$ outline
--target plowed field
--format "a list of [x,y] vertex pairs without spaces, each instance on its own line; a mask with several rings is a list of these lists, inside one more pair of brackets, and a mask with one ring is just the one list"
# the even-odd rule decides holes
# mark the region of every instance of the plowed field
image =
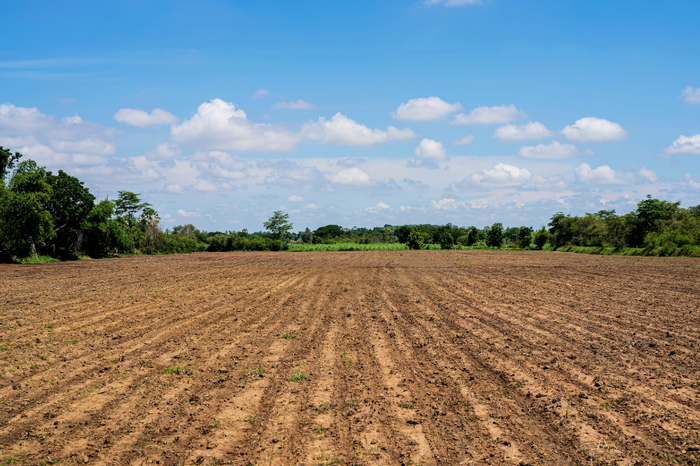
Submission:
[[320,464],[458,465],[463,464],[700,464],[700,262],[696,259],[593,256],[558,253],[399,251],[395,252],[219,253],[95,260],[37,265],[0,265],[0,464],[159,464],[313,465]]

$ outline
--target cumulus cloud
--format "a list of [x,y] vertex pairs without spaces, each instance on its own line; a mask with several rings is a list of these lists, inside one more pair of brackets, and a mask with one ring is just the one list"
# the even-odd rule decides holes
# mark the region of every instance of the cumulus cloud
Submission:
[[586,143],[611,141],[624,139],[629,135],[619,124],[605,119],[601,119],[593,117],[588,117],[577,120],[573,125],[566,126],[562,131],[565,137],[573,142]]
[[315,109],[316,107],[315,105],[305,101],[301,99],[297,100],[298,101],[282,102],[277,103],[273,106],[276,108],[295,109]]
[[469,135],[455,141],[453,141],[452,145],[460,146],[463,145],[469,145],[473,143],[475,139],[473,135]]
[[414,154],[416,158],[437,161],[449,160],[449,157],[441,143],[427,138],[424,138],[415,149]]
[[409,128],[400,130],[390,125],[386,131],[378,129],[372,129],[360,124],[340,113],[335,114],[329,121],[321,116],[317,122],[312,121],[303,125],[300,131],[291,131],[281,125],[254,123],[247,119],[245,111],[236,108],[234,104],[220,99],[214,99],[200,105],[196,114],[179,124],[171,127],[171,136],[175,141],[204,149],[272,151],[286,151],[295,149],[300,142],[307,140],[315,140],[331,144],[359,146],[391,141],[412,139],[417,135]]
[[424,121],[445,119],[449,115],[462,109],[461,103],[450,104],[435,96],[430,96],[432,97],[412,99],[405,103],[401,103],[395,112],[390,115],[397,120]]
[[342,169],[335,173],[326,174],[325,178],[332,183],[344,186],[367,186],[373,184],[369,174],[358,167],[347,168]]
[[488,107],[484,106],[473,109],[469,114],[461,113],[456,115],[454,119],[450,123],[456,125],[472,125],[495,124],[501,124],[526,118],[527,114],[523,111],[517,109],[513,104],[507,105]]
[[208,152],[196,152],[192,158],[192,163],[200,173],[206,175],[209,179],[222,180],[239,180],[248,177],[247,170],[252,167],[249,163],[227,153],[222,151],[210,151]]
[[168,112],[159,108],[153,109],[150,114],[139,109],[122,108],[114,116],[115,120],[121,123],[133,126],[142,127],[166,125],[174,124],[178,122],[179,118]]
[[404,178],[403,182],[407,184],[409,186],[413,188],[422,189],[426,189],[430,186],[418,180],[414,180],[409,178]]
[[286,200],[287,202],[298,203],[307,202],[307,199],[297,195],[290,195]]
[[316,204],[315,203],[311,203],[306,205],[303,207],[305,209],[314,210],[318,208]]
[[415,138],[416,134],[409,128],[400,130],[390,125],[386,131],[378,129],[371,129],[366,126],[362,125],[340,113],[336,113],[329,121],[321,116],[317,122],[310,122],[302,126],[302,134],[310,139],[332,144],[358,146],[368,145],[396,140],[396,141],[409,140]]
[[682,178],[682,182],[685,188],[690,189],[696,191],[700,191],[700,181],[699,179],[695,179],[691,177],[690,173],[686,173]]
[[681,135],[672,145],[667,148],[665,152],[668,154],[691,154],[700,155],[700,134],[688,137]]
[[194,211],[186,211],[182,209],[177,210],[177,215],[181,217],[188,218],[197,218],[201,217],[201,209],[197,209]]
[[[540,144],[534,146],[522,146],[518,153],[521,157],[536,159],[555,159],[570,158],[579,155],[578,149],[572,144],[562,144],[557,141],[553,141],[550,145]],[[585,152],[583,153],[590,154],[590,152]]]
[[294,133],[279,125],[255,123],[248,120],[245,111],[236,108],[234,104],[217,98],[199,105],[197,112],[189,119],[171,128],[171,136],[175,141],[205,149],[236,150],[285,151],[294,149],[303,138],[299,133]]
[[602,165],[594,169],[588,163],[583,163],[575,169],[576,176],[579,182],[589,185],[619,185],[630,184],[635,181],[634,175],[627,173],[619,173],[617,172],[607,165]]
[[644,167],[642,167],[639,171],[641,178],[647,180],[652,183],[657,181],[658,177],[652,170],[649,170]]
[[467,178],[457,185],[458,188],[463,189],[469,185],[476,186],[486,186],[490,187],[503,186],[518,186],[530,181],[533,175],[525,168],[521,168],[511,165],[503,163],[499,163],[492,169],[484,169],[467,177]]
[[453,211],[457,209],[460,205],[455,199],[451,198],[444,198],[438,201],[431,201],[431,204],[434,209],[440,210]]
[[181,149],[177,144],[173,143],[160,143],[154,149],[146,150],[146,158],[149,160],[154,160],[161,161],[170,160],[181,155]]
[[0,145],[10,148],[32,158],[38,163],[53,168],[63,168],[90,165],[101,165],[109,162],[109,156],[116,154],[116,146],[113,139],[121,133],[111,128],[107,128],[95,123],[85,121],[77,115],[60,119],[44,114],[36,108],[17,107],[11,103],[0,104]]
[[281,160],[277,161],[259,161],[256,168],[269,172],[265,175],[264,184],[278,186],[288,188],[300,188],[309,185],[315,187],[319,187],[326,182],[322,172],[315,167],[311,167],[296,163],[290,160]]
[[510,124],[496,128],[495,132],[493,137],[501,140],[508,141],[525,140],[540,139],[551,136],[554,134],[542,124],[538,122],[529,122],[523,125],[518,125]]
[[268,90],[264,89],[260,89],[253,93],[254,94],[250,97],[253,99],[258,99],[270,96],[270,92]]
[[700,103],[700,87],[694,89],[691,85],[682,90],[685,101],[691,103]]

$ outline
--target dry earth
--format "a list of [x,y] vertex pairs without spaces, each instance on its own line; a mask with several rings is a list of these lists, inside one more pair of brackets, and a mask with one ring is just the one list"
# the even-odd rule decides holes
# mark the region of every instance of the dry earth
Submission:
[[0,464],[206,464],[304,465],[321,464],[459,465],[464,464],[700,464],[700,366],[700,263],[697,259],[593,256],[559,253],[422,251],[412,252],[223,253],[95,260],[37,265],[0,265]]

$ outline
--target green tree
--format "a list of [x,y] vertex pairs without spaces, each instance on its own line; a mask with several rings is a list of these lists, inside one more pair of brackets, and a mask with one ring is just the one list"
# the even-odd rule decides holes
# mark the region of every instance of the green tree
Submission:
[[441,247],[441,249],[445,250],[452,249],[454,245],[454,238],[450,233],[448,229],[442,229],[438,234],[437,240]]
[[424,242],[424,237],[422,233],[416,228],[412,228],[409,234],[405,243],[409,249],[416,250],[420,250]]
[[266,229],[272,233],[273,239],[277,240],[281,239],[283,235],[293,228],[293,224],[289,220],[289,214],[285,213],[281,211],[275,211],[271,217],[265,222],[263,224]]
[[467,246],[473,246],[478,240],[479,235],[479,231],[475,226],[471,226],[468,230],[467,235]]
[[487,235],[486,242],[487,246],[500,248],[502,244],[504,236],[504,231],[502,223],[494,223],[489,230]]
[[407,225],[403,225],[396,228],[396,234],[399,242],[402,243],[406,243],[409,236],[412,230],[413,229],[409,226]]
[[313,232],[313,236],[317,237],[322,240],[335,238],[343,236],[344,231],[342,227],[334,224],[323,226],[317,229]]
[[545,226],[542,226],[541,229],[533,233],[532,237],[532,241],[535,245],[536,249],[542,250],[545,245],[549,239],[549,234],[547,231]]
[[44,243],[56,236],[52,216],[47,208],[52,192],[52,188],[48,180],[50,174],[42,167],[38,167],[34,161],[28,160],[18,164],[8,184],[8,188],[4,193],[0,202],[0,238],[2,253],[5,257],[33,255],[37,255],[36,245]]
[[48,180],[52,191],[47,207],[52,215],[56,236],[52,243],[56,255],[62,258],[73,257],[77,254],[81,244],[83,233],[80,227],[82,222],[87,218],[94,206],[95,197],[84,187],[84,183],[60,170],[56,177],[49,172]]
[[138,222],[138,213],[144,209],[152,205],[148,203],[142,203],[139,194],[127,191],[118,191],[119,196],[115,203],[115,212],[117,216],[122,218],[130,229],[132,227]]
[[529,247],[531,242],[532,236],[532,228],[521,226],[518,230],[517,243],[519,247],[524,249]]

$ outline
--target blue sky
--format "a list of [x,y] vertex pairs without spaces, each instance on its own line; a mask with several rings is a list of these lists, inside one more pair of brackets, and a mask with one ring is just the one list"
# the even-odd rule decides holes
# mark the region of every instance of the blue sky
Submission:
[[613,208],[624,214],[647,194],[693,206],[700,202],[700,2],[598,1],[579,2],[494,0],[363,1],[343,2],[125,1],[91,2],[3,1],[3,39],[0,48],[0,145],[19,151],[55,172],[61,169],[85,181],[94,195],[113,198],[120,189],[138,192],[160,212],[164,228],[190,222],[205,230],[259,230],[274,209],[288,211],[296,229],[337,223],[347,227],[413,223],[448,223],[482,226],[500,221],[509,226],[545,224],[556,210],[578,214]]

